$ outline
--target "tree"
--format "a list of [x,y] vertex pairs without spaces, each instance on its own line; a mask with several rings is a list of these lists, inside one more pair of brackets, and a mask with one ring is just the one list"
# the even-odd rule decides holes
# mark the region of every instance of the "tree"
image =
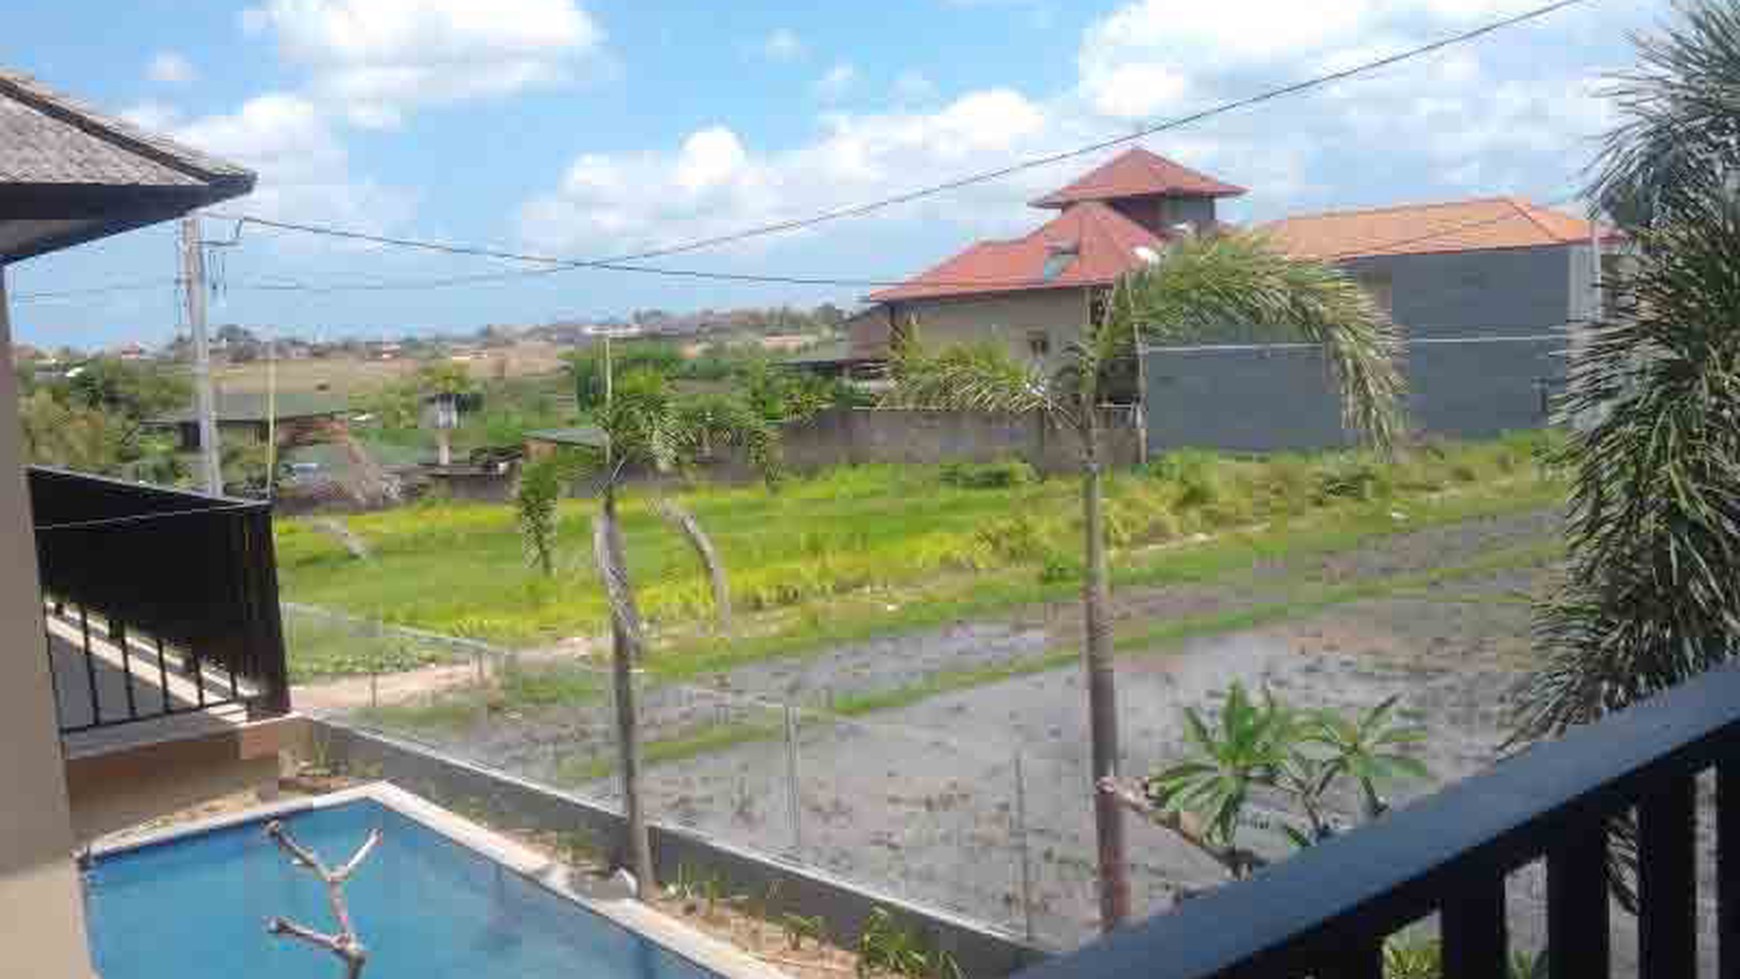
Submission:
[[1740,637],[1740,555],[1734,532],[1740,518],[1740,150],[1740,7],[1703,1],[1681,7],[1681,22],[1658,36],[1636,39],[1642,67],[1619,78],[1614,93],[1623,120],[1604,143],[1591,193],[1620,223],[1629,241],[1628,270],[1608,280],[1610,318],[1592,328],[1571,372],[1564,413],[1585,423],[1572,432],[1558,460],[1571,477],[1565,582],[1538,610],[1537,629],[1546,655],[1522,698],[1517,739],[1547,738],[1633,703],[1732,658]]
[[438,407],[435,423],[438,451],[438,465],[445,466],[451,465],[451,430],[457,426],[463,399],[476,393],[477,386],[465,364],[454,361],[439,361],[425,364],[416,373],[416,389],[423,398],[434,400]]
[[[1051,375],[1017,362],[1001,348],[952,348],[931,354],[912,339],[896,352],[891,404],[929,408],[1039,414],[1075,437],[1080,463],[1084,566],[1082,597],[1084,625],[1084,656],[1094,780],[1116,777],[1119,751],[1103,496],[1104,462],[1099,408],[1106,379],[1136,358],[1139,338],[1185,341],[1234,321],[1273,324],[1323,347],[1338,388],[1347,426],[1386,448],[1397,434],[1402,383],[1394,364],[1395,336],[1387,317],[1349,276],[1327,265],[1285,258],[1260,238],[1242,233],[1181,240],[1159,261],[1126,275],[1105,298],[1105,309],[1066,350],[1060,367]],[[1110,931],[1128,916],[1129,898],[1122,817],[1116,799],[1095,793],[1102,926]]]
[[272,917],[266,921],[266,931],[273,936],[287,936],[332,953],[343,964],[346,979],[360,979],[368,959],[368,950],[359,938],[343,889],[381,840],[383,836],[378,828],[371,831],[357,851],[342,865],[330,869],[316,853],[300,844],[279,821],[273,820],[266,826],[266,834],[289,858],[293,866],[306,870],[318,878],[326,889],[328,903],[337,931],[329,934],[281,917]]
[[[644,638],[617,513],[626,475],[638,471],[668,471],[691,466],[702,459],[704,447],[738,445],[746,447],[752,460],[770,481],[776,477],[778,455],[778,429],[741,405],[713,402],[702,405],[676,397],[662,373],[639,369],[617,378],[609,401],[600,409],[595,422],[606,434],[607,446],[602,453],[578,456],[600,481],[601,510],[594,524],[594,556],[611,610],[613,691],[615,696],[620,775],[626,819],[628,865],[643,893],[656,885],[640,784],[642,759],[635,702],[634,671],[644,655]],[[695,548],[708,571],[722,621],[730,613],[724,575],[716,549],[692,516],[667,500],[660,507]]]

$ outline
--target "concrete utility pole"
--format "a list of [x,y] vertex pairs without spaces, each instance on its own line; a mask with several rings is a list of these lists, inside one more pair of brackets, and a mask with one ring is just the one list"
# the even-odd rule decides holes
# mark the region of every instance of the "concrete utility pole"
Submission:
[[210,495],[221,495],[223,490],[220,449],[215,418],[215,402],[211,372],[209,342],[207,333],[205,293],[206,283],[200,222],[197,214],[188,214],[182,223],[184,282],[194,361],[193,368],[200,457],[204,489]]

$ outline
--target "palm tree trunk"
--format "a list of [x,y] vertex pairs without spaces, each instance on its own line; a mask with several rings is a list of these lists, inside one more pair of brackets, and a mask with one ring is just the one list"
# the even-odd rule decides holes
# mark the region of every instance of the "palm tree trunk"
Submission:
[[[1083,664],[1086,680],[1094,786],[1117,777],[1119,757],[1118,719],[1109,604],[1109,588],[1103,513],[1103,492],[1097,425],[1091,404],[1085,408],[1081,430],[1083,463],[1082,480],[1085,562],[1082,590],[1084,622]],[[1130,915],[1130,887],[1127,874],[1126,846],[1122,808],[1111,793],[1094,791],[1095,819],[1098,855],[1101,930],[1109,932],[1121,925]]]
[[[627,863],[642,896],[654,893],[656,882],[641,786],[642,753],[636,708],[633,670],[639,658],[637,629],[624,622],[622,614],[611,616],[613,648],[612,665],[621,787],[624,803]],[[622,576],[625,601],[632,602],[632,592],[627,583],[625,552],[617,520],[614,486],[606,485],[603,503],[610,563]]]

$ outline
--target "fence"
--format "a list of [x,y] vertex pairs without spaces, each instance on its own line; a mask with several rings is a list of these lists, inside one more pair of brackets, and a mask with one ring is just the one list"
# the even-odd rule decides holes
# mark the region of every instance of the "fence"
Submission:
[[[650,682],[637,683],[637,705],[647,766],[643,790],[652,817],[714,839],[995,928],[1042,947],[1073,947],[1097,931],[1090,771],[1085,758],[1058,751],[1002,751],[942,732],[858,720],[850,703],[829,705],[827,696],[777,701],[694,684]],[[617,808],[620,804],[612,686],[606,664],[573,656],[509,652],[475,640],[445,637],[303,606],[286,605],[285,620],[295,658],[341,656],[351,669],[373,678],[356,703],[314,713],[349,727],[426,747],[443,755]],[[1155,911],[1169,903],[1179,881],[1155,867],[1137,867],[1142,907]],[[446,665],[433,687],[408,691],[396,671],[413,661]],[[437,800],[463,809],[466,799]]]
[[288,709],[288,682],[279,611],[270,504],[218,498],[34,466],[28,471],[39,577],[46,604],[45,635],[63,733],[236,704],[258,713],[282,713]]

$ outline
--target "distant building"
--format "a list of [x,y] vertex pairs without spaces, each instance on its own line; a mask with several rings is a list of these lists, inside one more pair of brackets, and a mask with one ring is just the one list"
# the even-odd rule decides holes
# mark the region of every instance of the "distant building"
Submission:
[[1035,207],[1059,212],[1051,221],[1016,239],[982,241],[903,284],[871,294],[872,309],[846,321],[853,359],[865,362],[887,357],[890,343],[915,328],[928,346],[989,342],[1006,346],[1015,357],[1054,367],[1065,350],[1102,311],[1109,287],[1125,273],[1157,260],[1170,240],[1218,227],[1217,201],[1245,194],[1245,189],[1188,168],[1141,148],[1127,151],[1065,187],[1033,202]]

